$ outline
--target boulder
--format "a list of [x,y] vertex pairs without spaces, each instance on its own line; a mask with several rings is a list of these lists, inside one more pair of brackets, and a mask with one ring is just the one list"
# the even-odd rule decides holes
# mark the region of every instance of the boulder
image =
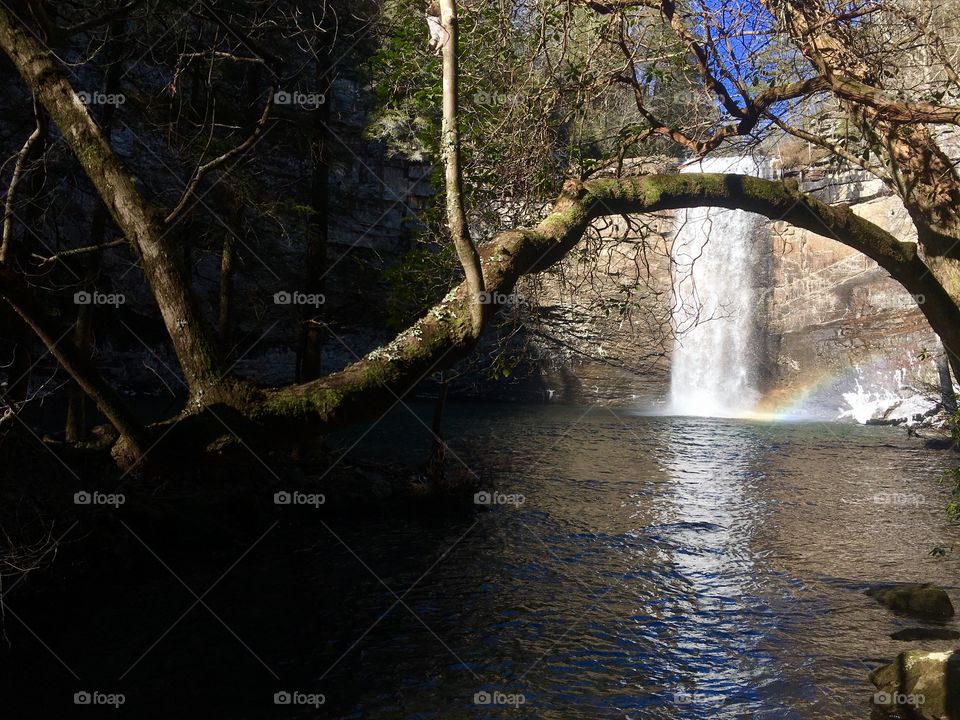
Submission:
[[866,594],[895,612],[916,617],[944,619],[954,616],[954,609],[947,592],[929,583],[920,585],[896,585],[880,586],[867,590]]
[[906,711],[906,716],[921,718],[925,720],[960,720],[960,651],[947,650],[942,652],[908,651],[901,653],[893,663],[876,669],[870,675],[870,680],[879,690],[873,697],[874,707],[888,711]]

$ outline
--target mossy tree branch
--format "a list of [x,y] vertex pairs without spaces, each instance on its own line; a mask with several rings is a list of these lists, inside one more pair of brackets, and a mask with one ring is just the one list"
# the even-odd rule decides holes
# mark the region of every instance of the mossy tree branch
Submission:
[[[692,207],[711,206],[749,211],[836,239],[873,259],[917,299],[920,308],[949,351],[957,373],[960,354],[960,310],[922,261],[915,244],[899,240],[878,226],[856,215],[846,206],[829,206],[788,183],[734,174],[689,174],[652,175],[622,180],[569,181],[550,214],[536,228],[503,232],[479,247],[486,289],[492,296],[510,294],[521,276],[550,268],[578,244],[590,223],[601,216],[648,213]],[[251,408],[256,420],[264,422],[280,420],[315,423],[325,428],[377,415],[410,390],[430,372],[449,367],[472,349],[479,338],[470,321],[471,292],[466,282],[457,287],[410,328],[389,343],[337,373],[306,384],[265,392]]]

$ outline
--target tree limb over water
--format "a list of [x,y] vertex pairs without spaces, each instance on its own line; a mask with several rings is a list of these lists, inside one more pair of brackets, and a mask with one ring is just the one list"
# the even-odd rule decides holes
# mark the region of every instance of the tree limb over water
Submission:
[[[568,181],[549,215],[535,227],[502,232],[479,246],[483,282],[462,283],[396,339],[328,377],[272,390],[233,374],[223,363],[216,334],[201,311],[180,251],[177,224],[139,191],[126,168],[78,95],[62,65],[44,45],[7,10],[0,7],[0,46],[54,122],[137,255],[170,337],[190,393],[183,412],[152,432],[175,447],[199,451],[214,445],[226,434],[269,442],[314,435],[354,421],[376,418],[433,372],[449,367],[473,350],[493,313],[483,312],[483,322],[476,322],[476,288],[483,288],[488,299],[510,294],[521,277],[548,269],[578,245],[590,224],[601,217],[710,206],[749,211],[833,238],[871,257],[911,293],[951,356],[956,374],[960,355],[960,308],[941,283],[952,275],[928,264],[938,261],[939,239],[951,240],[956,212],[952,199],[960,187],[954,172],[935,175],[942,155],[933,152],[918,158],[906,157],[908,147],[926,147],[927,134],[896,135],[898,152],[904,155],[900,177],[917,179],[905,201],[919,228],[925,263],[916,244],[903,242],[844,206],[829,206],[788,183],[732,174],[660,174],[629,178]],[[118,457],[140,459],[151,442],[93,366],[73,361],[72,354],[60,348],[46,318],[23,297],[12,277],[1,275],[0,294],[20,312],[64,366],[91,396],[122,437]],[[816,24],[805,16],[794,16],[796,34],[810,33]],[[820,60],[829,37],[808,53]],[[811,89],[798,86],[785,93],[789,96]],[[863,121],[887,122],[876,113]],[[825,76],[829,64],[819,62]],[[919,197],[915,188],[928,188]],[[939,192],[945,182],[950,192]]]
[[[923,262],[914,243],[900,241],[877,225],[856,215],[846,206],[830,206],[800,191],[791,183],[733,174],[689,174],[650,175],[629,179],[568,182],[550,214],[535,228],[505,231],[480,246],[485,286],[490,296],[509,295],[521,276],[546,270],[575,247],[592,221],[607,215],[634,214],[707,206],[749,211],[838,240],[873,259],[910,292],[955,359],[960,353],[960,311]],[[382,412],[429,373],[449,366],[469,352],[480,336],[471,330],[468,289],[464,282],[409,329],[344,370],[310,383],[267,392],[256,413],[263,419],[300,418],[328,427]]]

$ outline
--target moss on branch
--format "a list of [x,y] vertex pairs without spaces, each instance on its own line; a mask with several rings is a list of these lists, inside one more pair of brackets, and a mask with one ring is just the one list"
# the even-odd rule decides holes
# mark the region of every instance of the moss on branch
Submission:
[[[910,292],[925,298],[921,308],[946,345],[960,354],[960,311],[919,258],[915,244],[900,241],[878,226],[856,215],[847,207],[833,207],[799,191],[795,184],[735,174],[701,174],[673,173],[625,179],[600,179],[583,183],[568,181],[550,214],[534,229],[515,229],[497,235],[480,247],[485,286],[490,293],[509,294],[523,275],[542,271],[559,261],[578,244],[591,221],[606,215],[647,213],[691,207],[711,206],[750,211],[833,238],[864,253],[883,267]],[[261,416],[313,421],[324,428],[336,426],[342,422],[377,415],[431,372],[446,368],[468,353],[479,339],[470,322],[468,289],[465,284],[457,287],[406,332],[339,372],[305,385],[278,389],[269,394]]]

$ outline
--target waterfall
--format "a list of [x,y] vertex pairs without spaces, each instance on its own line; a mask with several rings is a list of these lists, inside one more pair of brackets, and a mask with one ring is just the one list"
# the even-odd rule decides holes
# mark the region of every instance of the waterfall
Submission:
[[[726,417],[748,415],[759,399],[756,316],[758,256],[751,240],[761,223],[760,217],[743,212],[714,208],[678,210],[675,216],[675,237],[672,250],[673,304],[672,319],[676,336],[672,359],[670,412],[681,415]],[[728,172],[760,176],[762,167],[752,158],[712,158],[685,167],[683,172]]]

